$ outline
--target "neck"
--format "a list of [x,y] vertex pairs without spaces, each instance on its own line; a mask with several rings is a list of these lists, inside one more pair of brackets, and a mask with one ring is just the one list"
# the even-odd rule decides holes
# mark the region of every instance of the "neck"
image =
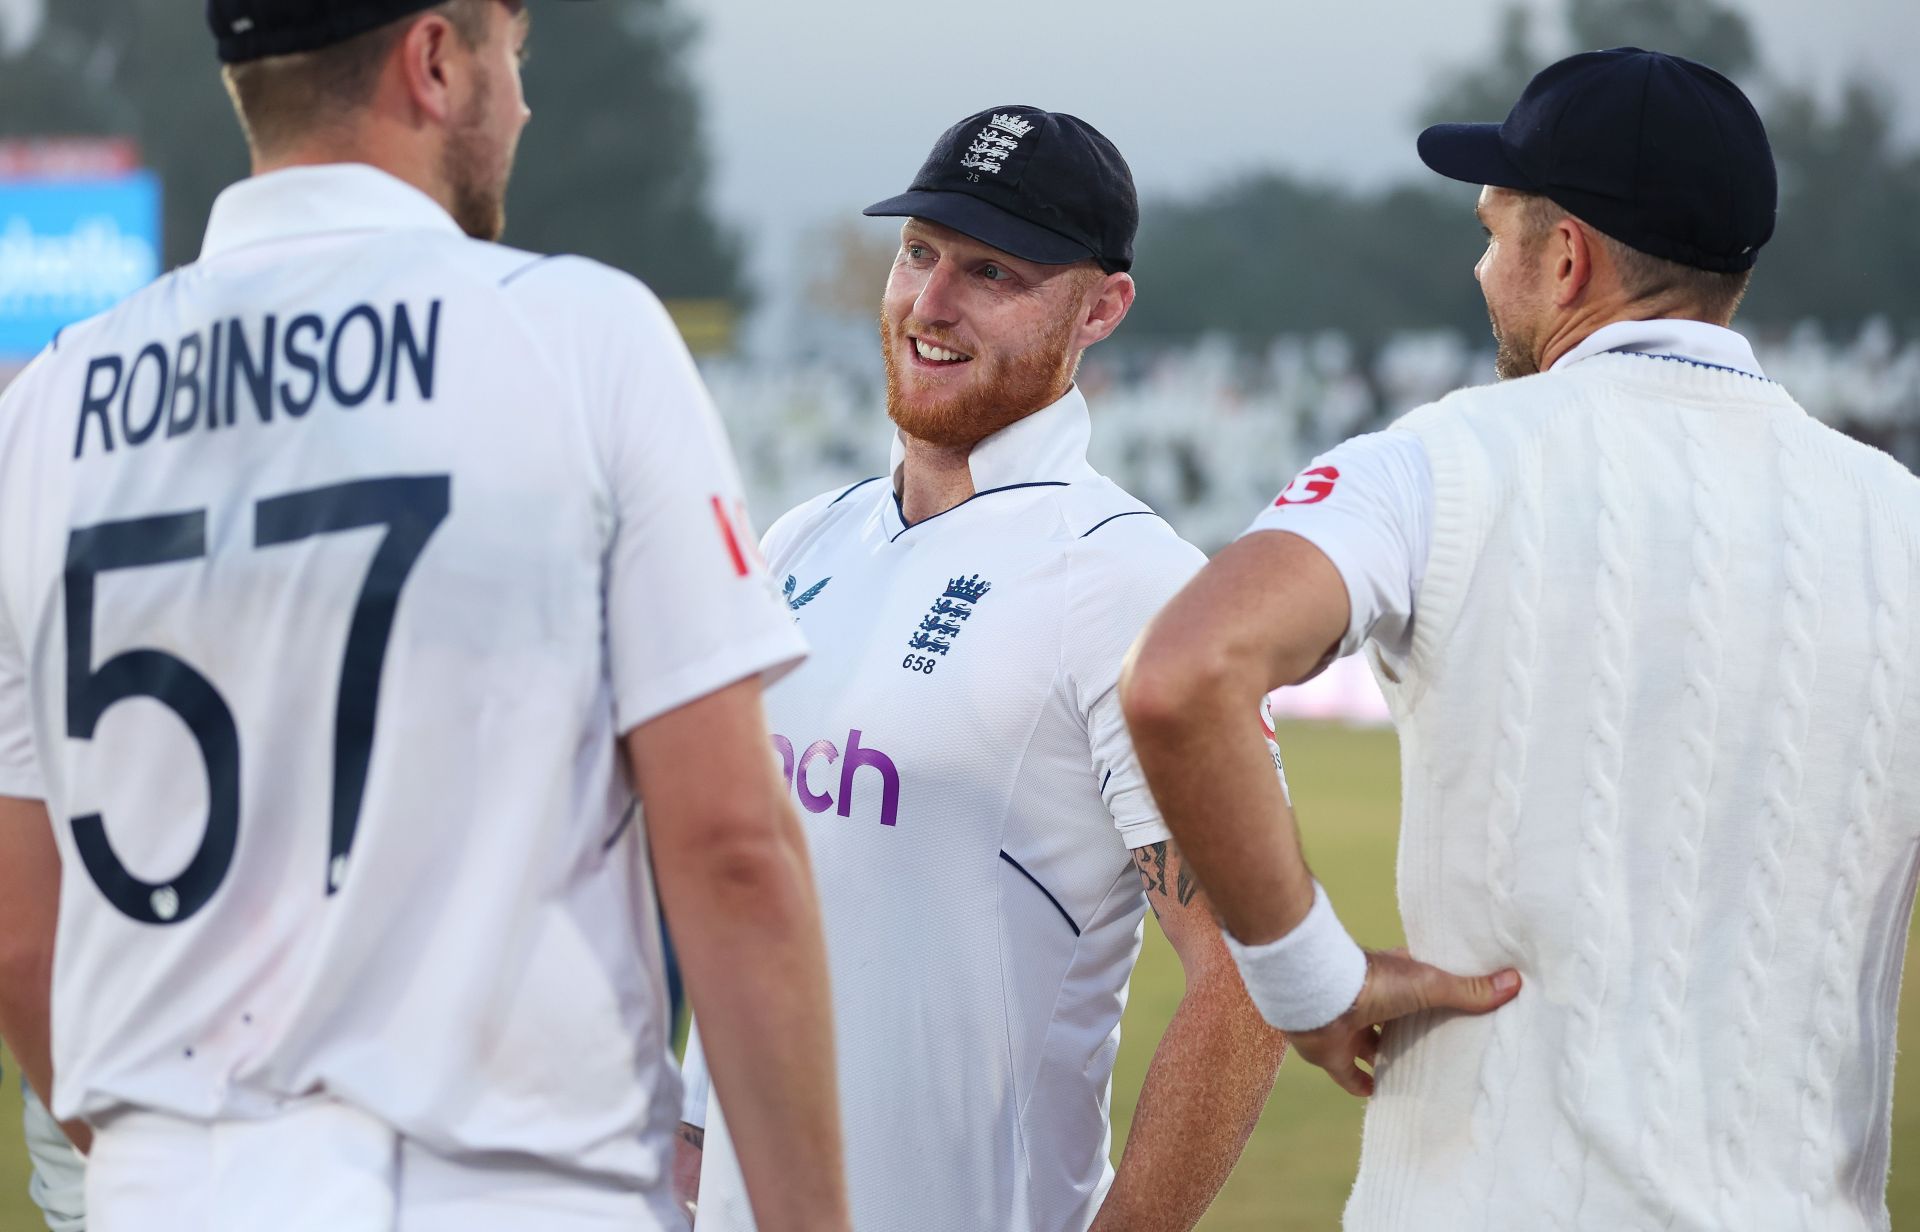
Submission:
[[953,508],[976,494],[969,464],[971,447],[938,446],[902,433],[905,454],[900,473],[900,498],[903,521],[911,526]]
[[271,155],[255,150],[252,159],[252,175],[257,176],[298,167],[333,165],[347,163],[372,167],[408,184],[430,197],[451,213],[454,205],[447,187],[436,178],[423,174],[422,168],[434,165],[434,160],[423,156],[399,157],[371,142],[314,139]]
[[1538,368],[1543,372],[1601,328],[1618,322],[1661,320],[1690,320],[1724,326],[1727,321],[1711,319],[1689,304],[1675,298],[1654,298],[1645,300],[1573,308],[1553,329],[1540,352]]

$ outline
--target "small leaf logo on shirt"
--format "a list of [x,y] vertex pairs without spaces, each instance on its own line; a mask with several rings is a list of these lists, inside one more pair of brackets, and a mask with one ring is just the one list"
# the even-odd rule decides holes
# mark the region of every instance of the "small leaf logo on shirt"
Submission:
[[[932,605],[911,636],[908,645],[910,651],[920,651],[945,656],[979,602],[992,587],[975,574],[968,577],[951,579],[942,594]],[[927,667],[913,667],[912,662],[918,656],[910,655],[903,666],[913,670],[927,671]]]
[[824,578],[796,596],[797,578],[791,574],[786,578],[783,588],[783,593],[790,609],[796,611],[816,598],[830,581],[831,577]]

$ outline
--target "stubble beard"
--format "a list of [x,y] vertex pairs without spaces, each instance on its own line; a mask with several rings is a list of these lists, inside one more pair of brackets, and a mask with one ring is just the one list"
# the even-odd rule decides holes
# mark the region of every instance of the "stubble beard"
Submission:
[[442,173],[451,198],[451,214],[464,233],[472,238],[496,243],[504,234],[506,222],[505,198],[514,158],[512,146],[497,155],[485,121],[491,109],[492,79],[483,76],[466,112],[451,129],[442,157]]
[[[933,401],[911,399],[902,366],[912,362],[901,354],[910,336],[921,332],[912,319],[896,325],[883,305],[880,322],[887,387],[888,416],[904,434],[919,441],[944,448],[969,448],[1057,400],[1072,383],[1076,362],[1069,345],[1078,317],[1077,310],[1062,313],[1027,351],[997,361],[996,369],[984,380],[969,381],[967,387]],[[969,364],[989,362],[976,357]]]
[[1495,372],[1498,379],[1506,380],[1538,374],[1539,370],[1538,356],[1514,335],[1514,331],[1503,328],[1490,303],[1488,311],[1493,336],[1496,343]]

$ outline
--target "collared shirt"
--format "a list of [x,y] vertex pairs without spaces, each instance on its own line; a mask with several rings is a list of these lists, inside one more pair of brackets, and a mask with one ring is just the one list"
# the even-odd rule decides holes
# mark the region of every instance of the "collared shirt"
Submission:
[[[1424,444],[1410,432],[1379,431],[1353,438],[1318,456],[1254,520],[1246,532],[1286,530],[1313,542],[1335,564],[1349,592],[1351,618],[1337,654],[1350,655],[1371,637],[1391,657],[1402,658],[1410,651],[1417,596],[1425,575],[1434,500],[1432,477]],[[1560,357],[1547,371],[1555,372],[1599,354],[1623,352],[1729,370],[1765,380],[1748,340],[1730,329],[1692,320],[1618,321],[1602,327]]]
[[792,664],[805,644],[753,564],[734,464],[698,376],[659,302],[634,280],[583,259],[548,260],[465,238],[437,203],[396,179],[357,164],[281,171],[230,187],[215,205],[202,258],[58,339],[0,400],[0,792],[48,800],[65,865],[54,984],[56,1109],[63,1118],[137,1109],[197,1119],[260,1118],[316,1090],[363,1109],[438,1152],[511,1152],[656,1190],[663,1221],[672,1210],[661,1183],[677,1104],[661,975],[643,847],[616,764],[616,735],[732,681]]
[[[1108,1093],[1127,983],[1138,951],[1145,902],[1131,850],[1169,837],[1135,760],[1115,691],[1124,654],[1148,619],[1204,562],[1169,526],[1088,464],[1089,413],[1075,391],[977,445],[970,458],[976,495],[947,511],[906,526],[895,486],[882,477],[807,502],[772,526],[764,551],[815,651],[808,664],[767,695],[776,751],[807,834],[821,897],[834,995],[844,1129],[855,1226],[884,1229],[935,1227],[1021,1232],[1082,1232],[1110,1183]],[[687,1119],[707,1125],[700,1227],[727,1230],[753,1227],[723,1117],[693,1106]]]

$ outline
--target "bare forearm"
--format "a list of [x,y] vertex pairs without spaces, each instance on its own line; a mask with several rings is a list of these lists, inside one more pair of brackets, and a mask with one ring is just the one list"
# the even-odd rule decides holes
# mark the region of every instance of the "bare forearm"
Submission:
[[0,1033],[29,1083],[44,1100],[51,1100],[52,1078],[49,1016],[49,994],[51,975],[51,951],[43,955],[16,955],[7,961],[0,976]]
[[1285,1037],[1267,1026],[1246,995],[1230,963],[1221,962],[1190,988],[1154,1052],[1114,1183],[1092,1227],[1092,1232],[1127,1232],[1134,1229],[1176,1232],[1194,1227],[1231,1173],[1264,1107],[1286,1048]]
[[1246,943],[1267,942],[1291,930],[1310,909],[1314,892],[1294,821],[1261,732],[1254,723],[1221,718],[1253,713],[1260,697],[1256,691],[1249,701],[1242,690],[1221,690],[1223,697],[1194,689],[1165,709],[1129,713],[1137,753],[1163,817],[1211,901],[1215,913],[1233,936]]
[[1351,612],[1345,586],[1330,560],[1309,542],[1287,533],[1260,533],[1230,544],[1154,619],[1133,654],[1120,682],[1122,700],[1139,759],[1164,817],[1211,897],[1215,910],[1232,935],[1246,944],[1271,941],[1290,931],[1312,907],[1312,887],[1291,810],[1269,762],[1264,739],[1247,720],[1269,690],[1310,676],[1340,643]]
[[714,876],[662,881],[662,892],[695,1012],[714,1089],[724,1108],[761,1229],[842,1228],[846,1217],[830,1004],[819,913],[802,841],[796,833],[777,850]]
[[[0,796],[0,1034],[19,1063],[31,1086],[49,1106],[53,1096],[50,1015],[53,958],[62,873],[48,815],[42,801]],[[82,1152],[90,1147],[90,1132],[82,1122],[62,1126]]]

